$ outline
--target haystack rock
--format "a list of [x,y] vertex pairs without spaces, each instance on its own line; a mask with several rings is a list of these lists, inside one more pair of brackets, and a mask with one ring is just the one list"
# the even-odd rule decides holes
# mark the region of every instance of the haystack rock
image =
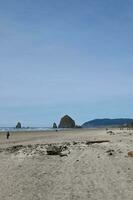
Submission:
[[16,126],[16,128],[19,128],[17,129],[21,128],[21,123],[19,121]]
[[70,116],[66,115],[65,116],[61,118],[60,123],[58,127],[61,128],[75,128],[75,122]]

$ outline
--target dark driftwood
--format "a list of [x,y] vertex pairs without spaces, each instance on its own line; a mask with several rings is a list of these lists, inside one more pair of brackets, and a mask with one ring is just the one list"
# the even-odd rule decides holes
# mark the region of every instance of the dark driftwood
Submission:
[[94,141],[87,141],[86,144],[88,145],[98,143],[102,143],[111,142],[108,140],[98,140]]

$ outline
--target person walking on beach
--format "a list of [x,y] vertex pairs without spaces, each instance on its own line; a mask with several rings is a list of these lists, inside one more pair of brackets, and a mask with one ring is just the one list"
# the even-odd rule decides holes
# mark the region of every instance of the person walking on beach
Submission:
[[6,135],[7,139],[9,139],[10,135],[9,130]]

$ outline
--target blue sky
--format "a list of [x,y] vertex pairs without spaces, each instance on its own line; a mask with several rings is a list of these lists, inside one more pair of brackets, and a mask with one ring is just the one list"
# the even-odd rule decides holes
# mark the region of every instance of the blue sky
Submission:
[[81,124],[89,119],[107,117],[111,118],[118,117],[133,117],[132,105],[133,99],[133,37],[133,0],[127,0],[55,0],[0,0],[0,126],[14,126],[17,121],[21,121],[24,126],[50,126],[54,121],[58,123],[63,114],[68,114],[76,120],[77,124]]

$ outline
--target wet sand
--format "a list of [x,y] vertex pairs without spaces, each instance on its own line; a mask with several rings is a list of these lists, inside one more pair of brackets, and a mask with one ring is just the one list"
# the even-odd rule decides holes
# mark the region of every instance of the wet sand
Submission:
[[[0,134],[0,178],[1,182],[0,187],[0,200],[76,200],[80,199],[85,200],[126,200],[124,199],[133,200],[133,157],[128,156],[128,152],[133,150],[133,130],[123,130],[121,131],[116,129],[112,130],[114,132],[108,132],[104,129],[86,130],[78,129],[80,130],[76,130],[53,132],[24,132],[12,133],[8,142],[5,133]],[[58,147],[62,148],[62,154],[54,155],[48,155],[48,148],[52,148],[54,147]],[[100,141],[102,143],[96,143]]]

